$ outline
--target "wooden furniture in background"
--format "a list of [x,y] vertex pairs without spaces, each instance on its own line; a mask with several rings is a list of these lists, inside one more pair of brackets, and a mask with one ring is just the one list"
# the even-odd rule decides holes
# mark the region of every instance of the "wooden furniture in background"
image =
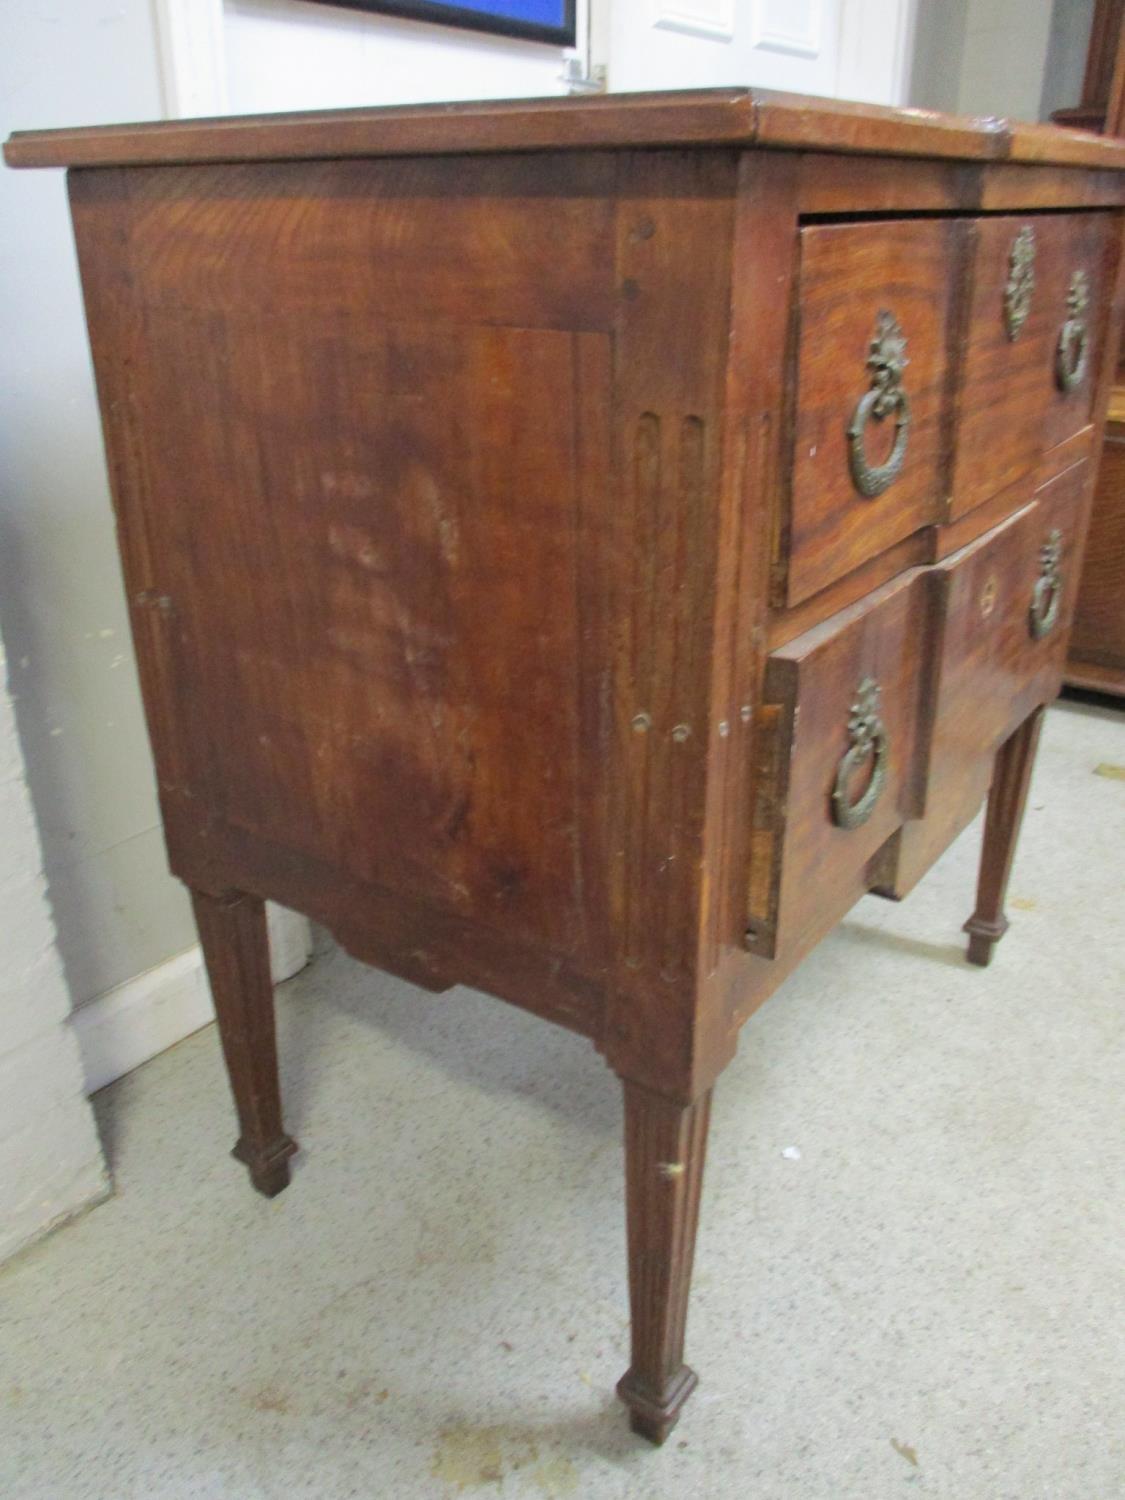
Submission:
[[172,868],[192,889],[241,1128],[237,1152],[264,1193],[284,1187],[293,1144],[282,1126],[262,904],[269,897],[317,918],[355,955],[436,991],[468,982],[588,1036],[624,1082],[633,1361],[619,1388],[638,1433],[662,1442],[695,1383],[682,1347],[712,1089],[747,1018],[866,890],[901,897],[990,797],[970,959],[986,964],[1004,928],[1004,896],[1042,708],[1058,690],[1078,577],[1114,334],[1125,146],[1054,130],[728,91],[365,111],[17,134],[6,147],[12,165],[66,166],[132,616]]
[[[1106,435],[1092,508],[1090,530],[1066,672],[1068,685],[1125,697],[1125,365],[1119,364],[1110,398]],[[1117,137],[1125,136],[1125,0],[1097,0],[1088,49],[1081,107],[1054,112],[1052,119],[1061,124],[1081,126]]]
[[1115,135],[1122,134],[1119,117],[1124,102],[1122,95],[1125,77],[1120,71],[1122,64],[1122,37],[1125,26],[1125,0],[1095,0],[1080,102],[1077,106],[1053,111],[1050,118],[1056,124]]
[[1068,685],[1125,698],[1125,386],[1114,385],[1093,504],[1066,673]]

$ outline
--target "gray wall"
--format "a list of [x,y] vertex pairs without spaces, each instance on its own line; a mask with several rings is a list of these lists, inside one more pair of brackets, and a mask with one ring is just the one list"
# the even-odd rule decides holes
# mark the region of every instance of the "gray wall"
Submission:
[[914,47],[915,51],[909,102],[915,107],[937,110],[955,110],[963,56],[968,0],[917,0]]
[[[0,171],[0,628],[7,646],[12,689],[59,941],[73,1000],[79,1004],[194,944],[185,894],[167,873],[123,597],[62,172]],[[162,113],[151,0],[7,0],[0,11],[0,130],[157,117]]]
[[46,902],[39,849],[5,680],[7,665],[0,644],[0,931],[3,935],[3,963],[0,967],[0,1261],[24,1247],[50,1226],[105,1195],[108,1184],[91,1108],[86,1100],[75,1038],[67,1020],[69,1000]]
[[973,115],[996,115],[1025,120],[1039,119],[1053,7],[1052,0],[919,0],[910,102],[917,106]]

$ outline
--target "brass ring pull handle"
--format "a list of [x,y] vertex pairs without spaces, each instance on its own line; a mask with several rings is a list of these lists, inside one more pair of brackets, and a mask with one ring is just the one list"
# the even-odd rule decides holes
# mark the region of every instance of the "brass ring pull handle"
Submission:
[[1035,583],[1029,613],[1029,630],[1033,639],[1042,639],[1053,630],[1059,618],[1064,580],[1060,566],[1062,554],[1062,536],[1060,530],[1054,529],[1048,535],[1040,550],[1041,573]]
[[[864,497],[873,498],[884,492],[901,473],[906,454],[910,417],[909,401],[901,383],[904,370],[908,362],[905,356],[906,339],[896,319],[890,311],[882,310],[877,315],[876,329],[866,364],[872,375],[871,388],[858,402],[847,430],[849,465],[854,485]],[[869,418],[880,422],[894,412],[895,437],[891,454],[882,465],[870,465],[866,457],[865,436]]]
[[[831,798],[832,819],[840,828],[850,829],[858,827],[869,819],[886,783],[889,737],[878,711],[880,689],[875,679],[865,678],[859,684],[856,701],[852,705],[848,723],[850,746],[839,762]],[[873,757],[868,786],[855,802],[850,800],[850,785],[853,775]]]
[[1062,393],[1070,393],[1080,386],[1087,374],[1089,345],[1087,324],[1084,316],[1089,300],[1089,287],[1087,275],[1083,270],[1076,270],[1072,276],[1067,302],[1069,316],[1060,330],[1056,348],[1055,369],[1056,382]]

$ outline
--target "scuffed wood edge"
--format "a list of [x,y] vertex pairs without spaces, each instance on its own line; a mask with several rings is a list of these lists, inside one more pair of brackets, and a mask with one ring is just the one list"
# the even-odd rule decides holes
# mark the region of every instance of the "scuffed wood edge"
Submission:
[[1125,169],[1125,144],[1090,133],[987,117],[976,118],[747,89],[609,95],[594,99],[548,98],[212,118],[13,133],[3,149],[6,162],[13,167],[92,166],[526,151],[745,144],[787,150],[820,149],[849,153]]

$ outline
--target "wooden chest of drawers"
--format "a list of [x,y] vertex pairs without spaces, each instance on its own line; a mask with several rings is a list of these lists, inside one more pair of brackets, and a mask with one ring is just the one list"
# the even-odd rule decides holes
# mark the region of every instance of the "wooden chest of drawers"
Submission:
[[262,900],[270,897],[316,917],[358,956],[435,990],[467,982],[589,1036],[624,1082],[633,1361],[619,1388],[638,1431],[662,1441],[694,1384],[682,1344],[711,1092],[748,1015],[866,890],[902,896],[989,796],[986,841],[969,957],[984,964],[1004,927],[1003,897],[1041,712],[1060,684],[1115,333],[1124,149],[1099,137],[733,91],[197,122],[14,136],[6,151],[12,165],[66,165],[125,568],[172,867],[192,890],[242,1128],[236,1151],[264,1193],[284,1188],[294,1144],[282,1129]]

